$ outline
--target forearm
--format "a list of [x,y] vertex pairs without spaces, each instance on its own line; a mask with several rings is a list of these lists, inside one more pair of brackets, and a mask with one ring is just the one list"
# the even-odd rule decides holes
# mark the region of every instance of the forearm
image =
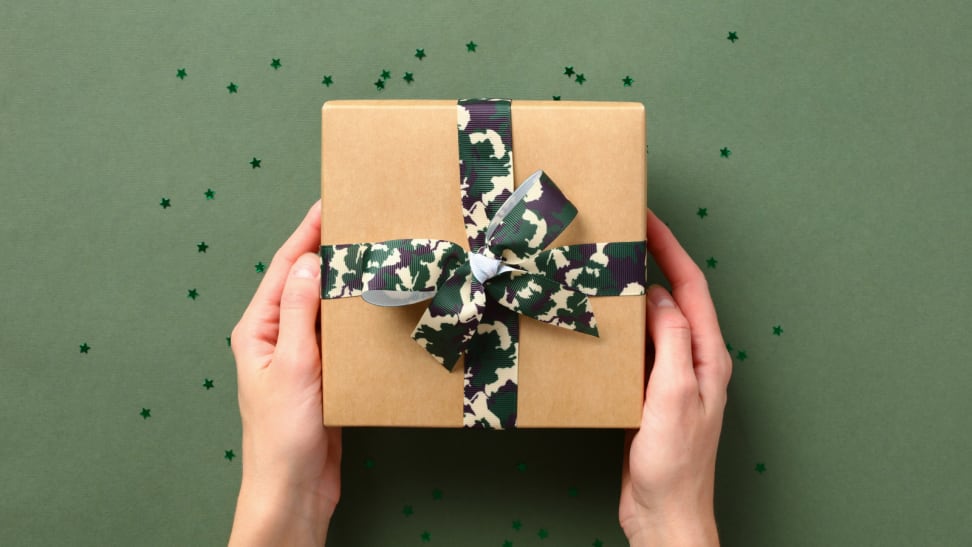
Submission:
[[296,493],[279,490],[272,492],[267,489],[252,487],[244,482],[239,494],[232,532],[229,542],[229,547],[249,547],[287,545],[320,547],[324,545],[333,507],[324,507],[316,500],[308,496],[301,496]]

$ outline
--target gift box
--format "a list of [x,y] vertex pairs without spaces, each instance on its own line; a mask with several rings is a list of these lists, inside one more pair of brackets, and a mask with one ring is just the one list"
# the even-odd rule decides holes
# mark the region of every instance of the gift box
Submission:
[[641,103],[479,100],[333,100],[322,107],[322,277],[321,328],[324,425],[352,426],[633,428],[639,426],[644,396],[646,171],[644,107]]

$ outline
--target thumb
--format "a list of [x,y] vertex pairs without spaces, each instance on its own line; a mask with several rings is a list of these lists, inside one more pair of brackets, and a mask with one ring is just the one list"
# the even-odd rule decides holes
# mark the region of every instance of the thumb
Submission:
[[319,361],[316,327],[317,316],[320,304],[320,273],[321,269],[319,256],[313,253],[305,253],[299,257],[291,268],[285,282],[280,302],[279,329],[275,351],[275,362],[283,362],[289,367],[317,365]]
[[666,408],[677,407],[690,401],[691,397],[698,398],[699,389],[693,363],[691,333],[688,321],[667,291],[659,285],[652,285],[648,291],[648,326],[655,349],[655,356],[647,388],[646,399],[650,401],[654,400]]

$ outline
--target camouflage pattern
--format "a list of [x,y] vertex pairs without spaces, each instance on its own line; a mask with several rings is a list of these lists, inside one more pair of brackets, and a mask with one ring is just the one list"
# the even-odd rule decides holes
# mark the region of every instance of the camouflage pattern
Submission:
[[[543,171],[536,172],[514,191],[513,185],[510,104],[509,100],[480,99],[460,101],[457,106],[462,206],[469,250],[449,241],[421,239],[321,246],[322,298],[361,296],[380,305],[400,305],[416,301],[415,293],[428,293],[431,301],[411,336],[449,371],[464,354],[464,426],[478,428],[510,428],[516,425],[518,330],[518,313],[550,324],[597,337],[598,331],[588,296],[641,295],[646,291],[646,241],[573,245],[544,250],[575,218],[577,210]],[[480,253],[495,265],[497,260],[515,270],[472,274],[470,253]],[[369,297],[381,291],[390,298]]]

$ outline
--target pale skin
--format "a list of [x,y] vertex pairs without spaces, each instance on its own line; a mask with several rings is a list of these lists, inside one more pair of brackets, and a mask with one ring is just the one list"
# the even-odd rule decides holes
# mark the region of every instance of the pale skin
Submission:
[[[275,255],[261,283],[231,336],[238,377],[238,395],[243,428],[241,485],[229,544],[233,546],[324,545],[328,527],[340,494],[341,430],[323,427],[319,339],[317,331],[320,278],[320,205],[318,201]],[[632,546],[718,546],[713,507],[715,460],[731,366],[704,275],[678,243],[668,228],[649,210],[647,231],[648,247],[673,289],[671,296],[662,286],[650,286],[647,300],[648,334],[655,350],[647,355],[651,367],[640,429],[627,434],[619,511],[620,524]]]

